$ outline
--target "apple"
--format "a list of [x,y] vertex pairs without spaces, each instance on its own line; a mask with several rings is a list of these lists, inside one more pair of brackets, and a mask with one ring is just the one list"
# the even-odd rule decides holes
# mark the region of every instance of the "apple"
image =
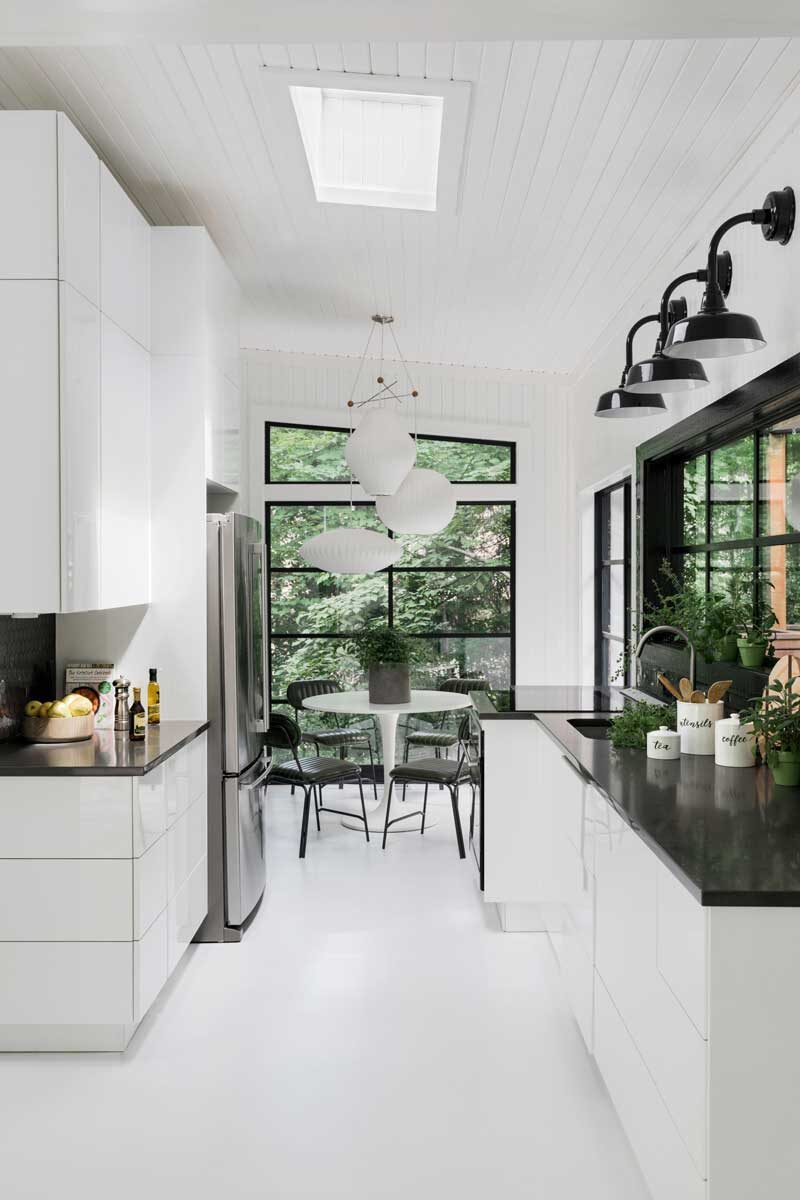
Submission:
[[69,708],[61,701],[54,701],[50,707],[48,715],[51,718],[69,718],[71,714]]
[[37,715],[41,717],[48,717],[52,702],[43,702],[40,706],[39,710]]
[[26,716],[35,717],[39,714],[42,707],[41,701],[31,700],[26,705],[24,711]]

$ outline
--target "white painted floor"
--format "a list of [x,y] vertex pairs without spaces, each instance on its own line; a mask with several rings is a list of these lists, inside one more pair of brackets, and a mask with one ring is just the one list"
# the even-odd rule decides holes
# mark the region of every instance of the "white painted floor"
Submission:
[[560,994],[557,968],[544,935],[500,934],[493,909],[480,901],[471,860],[459,861],[445,793],[433,793],[442,820],[425,834],[393,834],[386,852],[325,816],[321,835],[310,831],[307,859],[298,861],[299,805],[283,788],[270,792],[269,894],[241,945],[195,946],[124,1055],[0,1055],[0,1190],[10,1199],[108,1200],[346,1198],[350,1200],[488,1200],[646,1200],[647,1191],[607,1095]]

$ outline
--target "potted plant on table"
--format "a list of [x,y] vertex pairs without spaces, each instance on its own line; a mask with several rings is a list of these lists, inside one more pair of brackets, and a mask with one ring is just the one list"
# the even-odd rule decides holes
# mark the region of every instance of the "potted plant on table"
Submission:
[[759,613],[753,613],[749,620],[740,622],[737,644],[742,665],[749,668],[756,669],[762,666],[774,640],[774,629],[778,619],[770,607],[762,608]]
[[792,677],[783,682],[776,680],[769,684],[764,694],[751,700],[752,708],[741,715],[741,720],[752,722],[757,750],[767,764],[776,786],[800,787],[800,694],[793,689],[799,677]]
[[370,702],[377,704],[389,704],[408,703],[410,699],[410,663],[413,656],[413,647],[410,639],[394,628],[370,628],[363,632],[354,642],[355,653],[362,668],[368,675]]

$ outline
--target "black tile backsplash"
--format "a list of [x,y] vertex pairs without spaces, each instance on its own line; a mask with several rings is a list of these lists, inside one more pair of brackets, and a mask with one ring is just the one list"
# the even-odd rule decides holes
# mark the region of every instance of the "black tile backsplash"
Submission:
[[0,740],[7,740],[18,732],[25,703],[30,696],[43,699],[55,698],[55,616],[45,615],[33,618],[16,618],[0,614]]

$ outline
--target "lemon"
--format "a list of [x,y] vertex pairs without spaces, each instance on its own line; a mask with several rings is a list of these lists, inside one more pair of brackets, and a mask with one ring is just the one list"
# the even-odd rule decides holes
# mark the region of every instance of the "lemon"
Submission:
[[[84,697],[80,696],[76,696],[67,706],[70,712],[73,717],[83,717],[92,714],[93,708],[91,701]],[[67,704],[66,699],[63,703]]]
[[69,718],[71,714],[69,708],[61,701],[54,701],[50,707],[48,714],[49,718]]

